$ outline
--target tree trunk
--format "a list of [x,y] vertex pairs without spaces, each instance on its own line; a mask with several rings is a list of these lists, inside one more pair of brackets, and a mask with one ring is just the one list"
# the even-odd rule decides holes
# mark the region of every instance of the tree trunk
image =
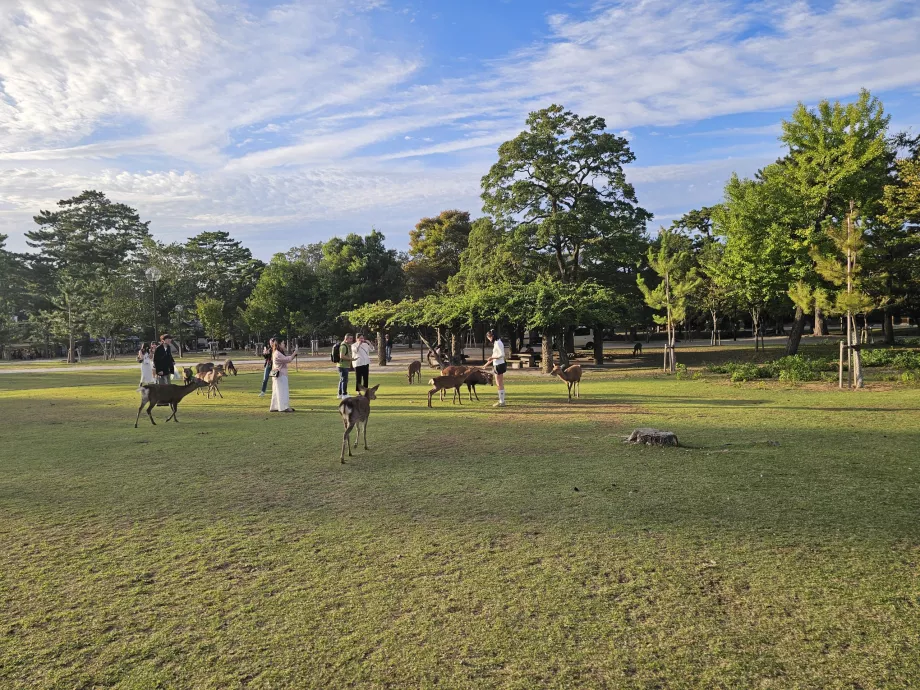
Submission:
[[67,300],[68,318],[68,329],[69,345],[67,363],[71,364],[75,363],[74,338],[72,315],[72,311],[69,299]]
[[575,352],[574,337],[574,327],[563,327],[563,336],[562,340],[565,346],[566,355],[569,352]]
[[631,325],[629,331],[630,337],[633,342],[635,342],[638,340],[637,327],[636,325]]
[[893,345],[895,341],[894,334],[894,329],[893,318],[889,308],[885,307],[883,315],[883,326],[884,344]]
[[603,327],[599,325],[595,325],[593,332],[594,339],[593,346],[594,363],[599,366],[603,366],[604,362],[604,348]]
[[862,372],[860,350],[858,342],[858,334],[856,320],[855,316],[849,316],[848,330],[852,356],[851,360],[852,364],[852,379],[855,388],[860,389],[864,387],[864,381]]
[[458,329],[451,329],[450,333],[451,339],[451,360],[453,364],[458,365],[462,364],[462,360],[460,346],[460,341]]
[[822,310],[816,306],[814,313],[814,323],[813,336],[825,336],[829,335],[825,318]]
[[788,337],[785,354],[789,356],[797,354],[800,343],[806,324],[806,318],[804,310],[800,307],[796,307],[795,318],[790,332]]
[[385,336],[384,330],[382,326],[378,326],[376,333],[377,344],[378,366],[387,366]]
[[552,333],[551,329],[547,329],[542,332],[541,358],[542,356],[541,367],[543,373],[549,374],[552,370],[553,366],[552,341]]
[[759,351],[759,315],[758,310],[752,308],[751,312],[752,320],[752,330],[753,336],[755,343],[755,352]]
[[559,356],[560,366],[564,368],[568,366],[570,363],[568,355],[568,349],[566,341],[567,329],[563,327],[558,330],[557,340]]

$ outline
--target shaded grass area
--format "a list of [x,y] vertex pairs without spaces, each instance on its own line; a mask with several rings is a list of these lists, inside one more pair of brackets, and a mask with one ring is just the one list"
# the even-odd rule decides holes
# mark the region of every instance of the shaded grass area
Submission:
[[[340,432],[333,373],[305,372],[291,378],[293,415],[272,415],[256,395],[261,376],[247,373],[222,384],[223,401],[192,395],[179,407],[180,424],[133,427],[137,398],[133,372],[9,375],[0,378],[0,539],[0,686],[253,687],[285,686],[600,687],[905,687],[920,681],[920,529],[917,524],[920,390],[904,388],[840,392],[820,388],[630,377],[590,371],[585,377],[582,400],[569,405],[563,384],[545,377],[509,375],[507,409],[493,410],[494,388],[479,389],[483,401],[425,409],[425,386],[407,386],[401,374],[372,375],[381,386],[367,433],[371,449],[339,465]],[[689,449],[627,447],[620,442],[637,425],[673,429]]]

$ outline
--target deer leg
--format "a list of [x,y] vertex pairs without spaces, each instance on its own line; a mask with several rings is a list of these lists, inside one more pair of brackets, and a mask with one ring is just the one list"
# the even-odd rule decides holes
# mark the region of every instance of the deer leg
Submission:
[[364,447],[365,451],[369,450],[367,442],[366,432],[367,428],[367,424],[368,420],[366,418],[363,424]]
[[356,422],[355,425],[356,440],[354,446],[355,449],[357,449],[361,436],[361,422]]
[[140,406],[138,410],[135,426],[135,428],[138,428],[138,423],[140,415],[146,403],[146,401],[142,399]]
[[431,408],[432,406],[431,402],[433,393],[437,391],[437,389],[434,389],[428,392],[428,407]]
[[351,429],[353,425],[348,422],[344,422],[345,429],[343,436],[342,449],[340,461],[344,464],[345,462],[345,453],[347,448],[349,457],[353,456],[352,455],[350,447],[350,440],[349,436]]
[[166,419],[167,423],[170,419],[172,419],[177,423],[178,423],[177,414],[176,416],[178,403],[173,403],[170,405],[172,409],[172,415]]
[[152,412],[151,411],[154,405],[155,405],[155,401],[151,400],[149,403],[146,411],[153,425],[157,425],[156,424],[152,416]]
[[218,396],[222,399],[223,396],[222,395],[219,390],[219,387],[215,386],[215,391]]

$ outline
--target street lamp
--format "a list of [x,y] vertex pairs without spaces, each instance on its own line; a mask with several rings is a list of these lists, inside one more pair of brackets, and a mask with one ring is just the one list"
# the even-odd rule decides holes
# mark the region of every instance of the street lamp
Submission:
[[156,266],[151,266],[146,271],[146,278],[152,283],[153,289],[153,305],[154,327],[154,340],[156,340],[158,336],[157,314],[156,303],[156,283],[162,276],[162,272]]

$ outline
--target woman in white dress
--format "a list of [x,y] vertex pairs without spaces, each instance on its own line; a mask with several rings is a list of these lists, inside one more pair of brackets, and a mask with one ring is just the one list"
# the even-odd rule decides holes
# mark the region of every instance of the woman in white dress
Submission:
[[288,364],[294,360],[297,355],[296,351],[289,356],[285,354],[279,338],[272,343],[272,392],[270,408],[270,412],[294,412],[295,410],[290,407],[289,394]]
[[149,346],[144,345],[138,355],[138,359],[141,364],[141,384],[150,383],[155,383],[156,381],[153,370],[152,351]]

